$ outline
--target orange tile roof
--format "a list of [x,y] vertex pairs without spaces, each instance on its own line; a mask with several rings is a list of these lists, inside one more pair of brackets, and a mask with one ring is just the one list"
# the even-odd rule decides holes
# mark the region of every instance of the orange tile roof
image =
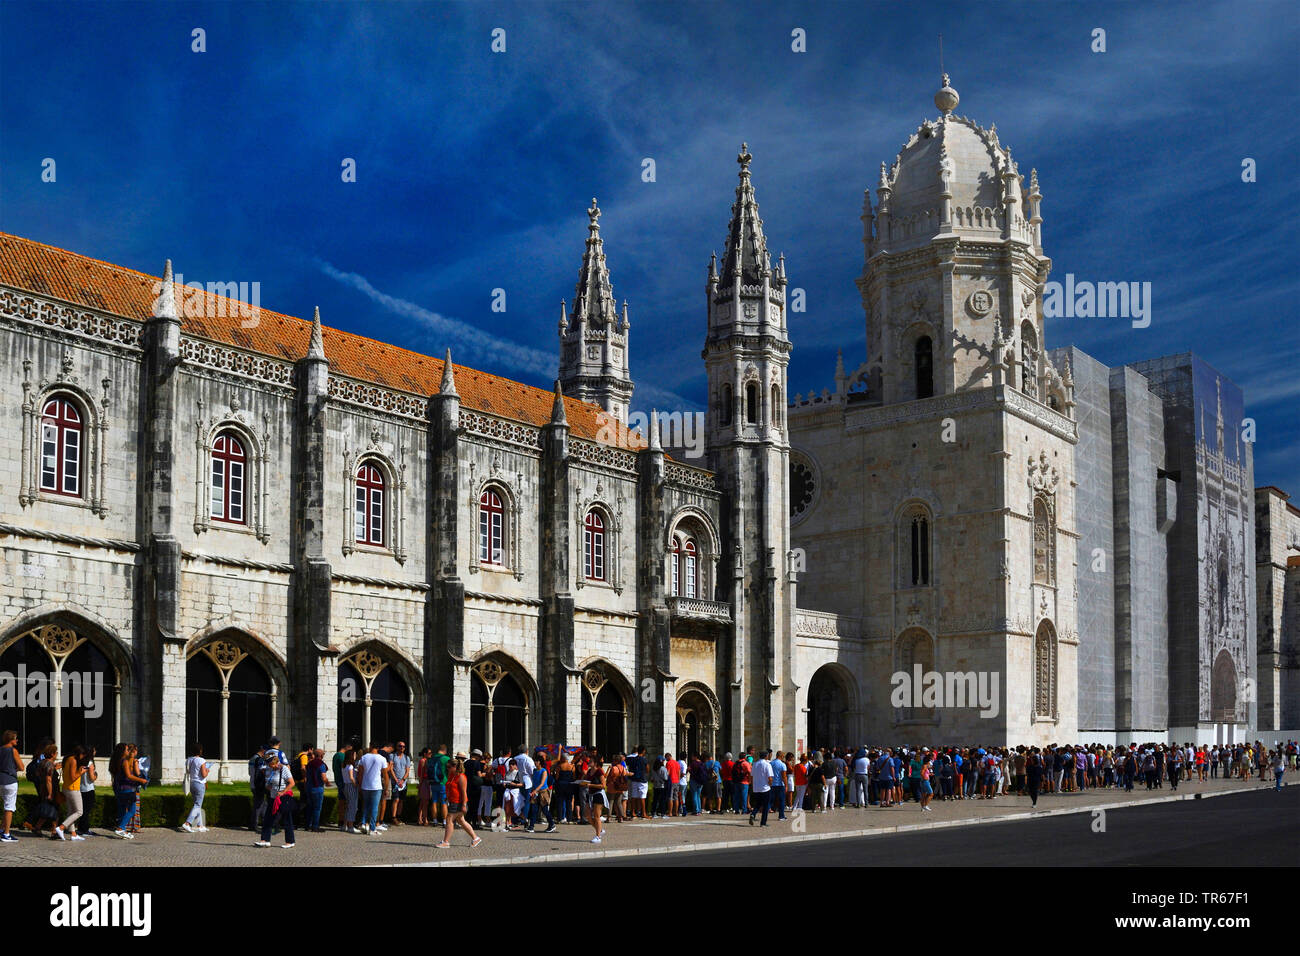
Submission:
[[[161,278],[0,231],[0,283],[144,323],[153,314],[154,288]],[[311,321],[261,308],[257,327],[242,328],[241,303],[212,293],[177,285],[177,307],[185,334],[294,362],[306,353]],[[426,397],[439,391],[444,361],[341,330],[323,327],[323,341],[331,372],[395,390]],[[550,421],[555,393],[460,365],[453,365],[456,387],[464,407],[538,427]],[[601,407],[566,396],[565,409],[572,436],[599,441]],[[646,444],[639,434],[623,431],[622,447],[637,449]],[[201,306],[190,297],[201,296],[205,299]]]

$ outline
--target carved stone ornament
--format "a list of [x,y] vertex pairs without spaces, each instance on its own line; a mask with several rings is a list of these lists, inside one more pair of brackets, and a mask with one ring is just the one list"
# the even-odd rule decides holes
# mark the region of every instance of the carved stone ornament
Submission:
[[489,660],[479,664],[474,669],[487,686],[492,687],[499,683],[503,677],[504,673],[500,665],[493,661]]
[[63,657],[71,653],[81,641],[72,629],[58,625],[47,625],[40,630],[38,637],[40,641],[51,655],[55,657]]
[[218,668],[219,670],[229,672],[246,656],[245,652],[234,643],[226,641],[216,641],[204,648],[204,651]]
[[993,294],[987,290],[980,290],[973,291],[967,298],[966,306],[971,315],[980,318],[987,316],[993,308],[994,300]]
[[606,682],[606,678],[603,672],[597,667],[590,667],[583,673],[583,681],[584,685],[593,695],[598,694]]
[[345,659],[358,671],[361,676],[368,681],[381,672],[386,665],[385,661],[372,652],[368,651],[360,651]]
[[1059,482],[1060,477],[1057,469],[1050,465],[1045,451],[1036,459],[1031,455],[1028,459],[1029,482],[1032,490],[1053,494]]

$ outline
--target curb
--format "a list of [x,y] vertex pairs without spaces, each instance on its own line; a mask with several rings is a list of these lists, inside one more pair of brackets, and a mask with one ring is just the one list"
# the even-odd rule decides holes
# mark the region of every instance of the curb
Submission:
[[1211,793],[1191,793],[1122,801],[1097,805],[1017,812],[1005,816],[969,818],[813,834],[794,835],[760,840],[738,840],[682,845],[674,847],[648,847],[611,850],[567,851],[513,857],[455,860],[435,860],[410,863],[374,864],[385,867],[446,867],[526,865],[663,855],[676,853],[743,849],[828,840],[858,838],[1059,816],[1122,808],[1211,798],[1273,789],[1271,785],[1243,790],[1227,790]]

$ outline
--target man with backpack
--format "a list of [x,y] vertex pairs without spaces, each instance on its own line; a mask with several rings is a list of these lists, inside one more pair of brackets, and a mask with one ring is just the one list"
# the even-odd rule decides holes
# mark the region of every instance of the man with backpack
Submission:
[[706,752],[701,755],[702,759],[701,771],[704,781],[704,810],[711,814],[721,813],[721,777],[722,765]]
[[248,777],[252,799],[252,812],[250,820],[250,830],[260,830],[266,801],[266,792],[264,778],[264,772],[266,765],[266,748],[260,748],[250,759],[248,765]]

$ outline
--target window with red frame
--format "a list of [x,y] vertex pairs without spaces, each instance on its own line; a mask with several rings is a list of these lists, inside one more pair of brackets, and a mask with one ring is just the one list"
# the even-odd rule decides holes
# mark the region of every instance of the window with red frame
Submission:
[[693,598],[697,597],[697,550],[694,541],[688,537],[679,539],[674,537],[670,553],[672,558],[671,567],[672,579],[671,583],[673,595]]
[[210,515],[211,519],[240,524],[245,524],[245,494],[246,456],[244,447],[236,436],[228,432],[221,432],[213,442],[211,461],[210,496]]
[[385,484],[382,472],[374,465],[362,464],[356,475],[355,524],[355,539],[358,543],[382,547],[384,543],[383,517]]
[[505,566],[504,542],[505,515],[501,496],[494,489],[487,489],[480,496],[479,542],[480,554],[480,563],[498,566]]
[[602,581],[606,580],[605,563],[605,523],[599,511],[592,510],[586,514],[584,532],[584,575],[589,580]]
[[47,401],[43,409],[41,437],[41,467],[40,490],[75,497],[82,497],[82,417],[76,405],[65,398],[57,397]]

